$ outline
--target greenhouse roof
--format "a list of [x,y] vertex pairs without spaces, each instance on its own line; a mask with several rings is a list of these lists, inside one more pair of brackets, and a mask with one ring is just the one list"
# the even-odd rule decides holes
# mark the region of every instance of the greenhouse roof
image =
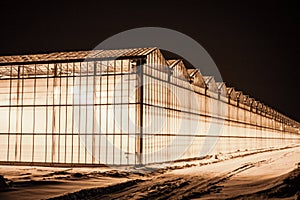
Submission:
[[77,60],[94,59],[113,58],[136,57],[145,56],[156,49],[158,49],[154,47],[150,48],[140,48],[120,49],[98,50],[81,51],[59,52],[50,53],[44,54],[19,55],[5,56],[0,56],[0,65],[14,64],[21,63],[28,63],[43,62],[64,61]]

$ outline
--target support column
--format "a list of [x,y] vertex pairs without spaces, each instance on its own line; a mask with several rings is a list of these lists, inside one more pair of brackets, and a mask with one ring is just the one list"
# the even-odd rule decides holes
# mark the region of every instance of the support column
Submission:
[[138,86],[137,93],[137,104],[138,102],[137,109],[137,126],[139,130],[138,134],[137,135],[137,146],[136,150],[137,162],[140,166],[141,165],[143,164],[143,111],[143,95],[144,91],[143,84],[143,75],[144,77],[143,71],[144,65],[146,60],[142,59],[138,59],[136,62],[137,69],[136,73],[137,73]]
[[17,161],[21,159],[21,158],[18,157],[20,156],[19,153],[20,149],[19,142],[19,135],[21,132],[22,127],[21,126],[21,116],[22,114],[20,110],[20,105],[23,106],[20,97],[20,86],[21,88],[20,80],[21,82],[20,76],[20,72],[21,68],[22,67],[18,66],[18,70],[17,87],[17,99],[16,116],[16,134],[15,151],[15,161]]
[[57,91],[59,89],[59,85],[58,80],[59,82],[57,75],[58,75],[57,64],[54,64],[54,70],[53,89],[53,110],[52,117],[53,115],[52,122],[52,162],[57,162],[57,160],[55,159],[57,155],[56,148],[57,140],[56,142],[57,135],[55,135],[59,133],[59,115],[58,106],[54,105],[59,101],[59,95]]

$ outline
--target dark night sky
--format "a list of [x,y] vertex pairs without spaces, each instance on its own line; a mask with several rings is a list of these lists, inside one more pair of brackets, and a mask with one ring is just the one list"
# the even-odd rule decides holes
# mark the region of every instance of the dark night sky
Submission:
[[296,120],[300,121],[300,103],[298,70],[300,61],[299,53],[300,39],[299,41],[300,31],[299,27],[300,17],[299,6],[294,1],[267,1],[261,2],[250,1],[241,3],[240,1],[182,1],[176,2],[142,1],[137,2],[127,1],[110,1],[106,3],[99,1],[95,2],[83,1],[80,5],[74,1],[67,2],[47,3],[40,1],[34,4],[27,1],[12,4],[13,1],[0,0],[0,18],[1,22],[0,39],[0,55],[36,53],[58,51],[91,49],[108,37],[128,29],[146,26],[155,26],[173,29],[188,35],[200,43],[209,53],[219,68],[225,82],[239,89]]

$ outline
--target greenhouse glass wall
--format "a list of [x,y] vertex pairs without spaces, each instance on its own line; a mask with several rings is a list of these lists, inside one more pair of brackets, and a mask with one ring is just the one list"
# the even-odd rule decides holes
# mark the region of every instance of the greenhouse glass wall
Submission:
[[212,76],[203,76],[199,70],[192,68],[187,68],[182,59],[166,60],[158,48],[137,48],[133,49],[100,50],[0,57],[0,164],[58,165],[74,166],[89,165],[129,165],[168,162],[177,160],[195,158],[211,154],[279,147],[299,143],[299,123],[279,113],[275,110],[233,88],[229,88],[223,83],[216,82]]

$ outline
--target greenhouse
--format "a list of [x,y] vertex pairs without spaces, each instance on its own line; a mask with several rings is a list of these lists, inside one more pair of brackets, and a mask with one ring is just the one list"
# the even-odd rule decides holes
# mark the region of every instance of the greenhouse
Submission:
[[133,48],[125,49],[97,50],[28,55],[0,56],[0,163],[5,164],[66,166],[103,165],[131,165],[168,162],[178,160],[195,158],[211,154],[279,147],[299,143],[299,123],[241,92],[227,86],[222,82],[217,82],[212,75],[203,75],[199,69],[187,67],[182,58],[166,59],[159,48]]

